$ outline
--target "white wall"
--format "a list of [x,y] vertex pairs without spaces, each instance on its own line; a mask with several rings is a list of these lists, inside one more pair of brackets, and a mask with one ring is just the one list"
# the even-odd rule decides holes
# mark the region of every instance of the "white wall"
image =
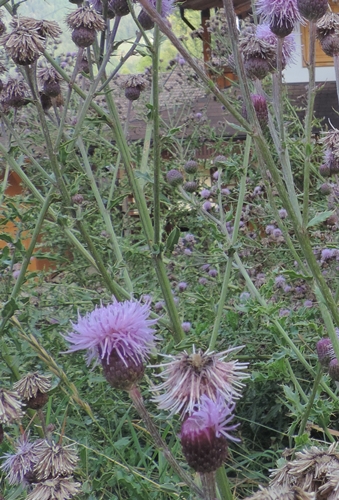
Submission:
[[[289,83],[308,82],[308,71],[307,67],[303,67],[302,55],[301,38],[300,28],[298,27],[295,32],[296,52],[294,58],[294,63],[287,66],[284,72],[285,82]],[[316,82],[335,81],[335,73],[333,67],[316,67]]]

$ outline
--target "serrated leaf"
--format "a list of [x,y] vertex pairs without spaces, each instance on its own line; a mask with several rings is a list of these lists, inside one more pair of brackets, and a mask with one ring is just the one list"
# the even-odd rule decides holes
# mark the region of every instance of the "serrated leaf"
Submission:
[[150,175],[147,173],[142,173],[141,171],[137,170],[136,169],[135,174],[136,178],[141,179],[148,183],[152,183],[154,182]]
[[170,233],[166,242],[166,249],[172,252],[174,247],[178,242],[180,235],[180,229],[177,227],[175,227]]
[[328,211],[322,212],[318,214],[310,220],[308,224],[307,223],[307,228],[309,228],[317,225],[323,222],[328,219],[332,214],[333,216],[334,211],[332,210],[333,211]]
[[2,317],[11,317],[18,308],[18,306],[14,298],[12,298],[7,302],[5,303],[3,308],[1,312]]

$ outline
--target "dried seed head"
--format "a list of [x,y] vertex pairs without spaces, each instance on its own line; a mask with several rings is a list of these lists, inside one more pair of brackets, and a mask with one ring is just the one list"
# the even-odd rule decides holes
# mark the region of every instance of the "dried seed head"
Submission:
[[317,38],[321,41],[325,36],[338,33],[339,29],[339,13],[328,12],[317,22],[316,29],[316,34]]
[[147,83],[145,79],[142,75],[133,75],[127,77],[124,82],[123,85],[124,88],[133,88],[137,87],[141,90],[145,90]]
[[93,44],[95,40],[96,34],[95,30],[90,28],[84,27],[77,27],[79,28],[74,28],[72,32],[72,41],[79,47],[85,48],[88,47]]
[[18,108],[28,104],[28,88],[26,84],[23,80],[11,79],[6,83],[4,90],[2,100],[2,104],[6,107],[11,107]]
[[13,391],[9,391],[5,389],[0,389],[0,424],[8,424],[12,423],[21,419],[23,415],[21,409],[22,404],[19,398],[18,393]]
[[72,475],[75,469],[78,459],[78,458],[74,449],[70,447],[64,447],[54,442],[50,443],[43,439],[39,444],[35,446],[36,464],[34,470],[37,479],[40,481],[53,478],[60,476],[65,477]]
[[8,34],[3,36],[0,43],[2,44],[6,51],[16,64],[23,65],[29,65],[36,61],[43,52],[44,50],[43,39],[38,33],[37,29],[27,29],[22,23],[21,25]]
[[51,479],[38,483],[32,491],[27,495],[26,500],[69,500],[74,496],[80,494],[80,488],[81,484],[73,481],[72,477],[57,477],[52,479]]
[[250,497],[245,497],[247,498],[243,500],[316,500],[316,497],[314,493],[308,493],[304,492],[301,488],[294,486],[290,487],[286,487],[274,486],[276,487],[265,488],[261,488],[261,490]]
[[336,451],[338,443],[333,443],[329,448],[323,449],[313,446],[302,451],[296,453],[296,459],[275,470],[271,475],[272,479],[271,486],[274,487],[278,485],[288,487],[297,486],[302,489],[305,493],[316,493],[316,498],[331,500],[335,500],[338,498],[339,478],[338,474],[339,466],[339,453]]
[[47,392],[50,390],[51,386],[50,377],[46,377],[41,375],[37,372],[29,373],[15,384],[14,383],[14,388],[18,393],[21,398],[28,407],[33,409],[37,409],[41,408],[45,405],[48,400],[48,396]]
[[160,409],[169,410],[171,415],[179,412],[183,418],[187,413],[191,414],[199,403],[202,395],[206,395],[215,402],[218,394],[223,397],[227,404],[240,397],[244,384],[239,381],[249,376],[242,371],[247,368],[247,364],[236,361],[226,361],[230,353],[241,349],[242,347],[233,348],[219,353],[198,351],[193,347],[191,355],[185,351],[176,356],[165,356],[170,361],[157,366],[164,369],[159,376],[165,381],[152,389],[153,392],[163,392],[163,394],[154,396],[154,400],[158,405]]
[[241,38],[239,46],[244,58],[244,67],[250,79],[264,79],[268,74],[274,70],[276,63],[276,47],[264,39],[258,38],[254,30],[247,30],[245,34]]
[[87,28],[94,31],[103,31],[105,28],[105,22],[102,16],[89,7],[84,6],[80,7],[66,17],[66,22],[69,27],[73,30],[77,28]]
[[61,87],[59,82],[62,80],[61,76],[57,73],[53,67],[47,67],[39,70],[38,75],[40,80],[43,85],[43,90],[44,94],[50,97],[55,97],[61,93]]
[[327,56],[332,57],[339,54],[339,32],[337,32],[333,34],[329,34],[321,38],[320,42],[321,46],[322,49]]

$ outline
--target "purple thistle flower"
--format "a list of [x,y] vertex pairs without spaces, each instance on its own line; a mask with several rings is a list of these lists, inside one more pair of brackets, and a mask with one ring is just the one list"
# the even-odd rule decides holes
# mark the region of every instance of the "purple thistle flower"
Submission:
[[211,193],[210,190],[209,190],[205,188],[200,192],[200,196],[206,199],[210,197]]
[[284,285],[286,281],[284,276],[280,275],[278,275],[275,279],[275,284],[278,288],[282,288],[283,284]]
[[230,190],[227,188],[222,188],[221,190],[221,194],[226,196],[229,195],[230,195]]
[[164,309],[165,303],[164,301],[157,301],[159,302],[155,303],[154,307],[157,312],[162,311],[160,310]]
[[313,302],[310,300],[305,300],[303,305],[304,305],[305,308],[312,308],[313,306]]
[[227,404],[241,396],[240,390],[245,386],[239,381],[249,376],[241,370],[247,369],[247,364],[236,361],[225,361],[229,354],[242,348],[238,347],[229,349],[220,353],[196,351],[193,345],[193,351],[190,355],[185,351],[175,356],[169,355],[163,356],[169,360],[156,368],[165,368],[159,375],[165,380],[151,390],[157,393],[163,391],[161,395],[157,394],[153,399],[158,404],[160,409],[169,410],[171,415],[178,413],[184,418],[186,413],[190,414],[195,411],[203,393],[216,402],[218,392]]
[[202,277],[200,279],[199,277],[198,283],[202,285],[207,285],[208,281],[206,278]]
[[263,21],[269,24],[271,30],[278,36],[284,37],[291,33],[296,22],[301,22],[302,19],[297,6],[297,0],[258,0],[256,4],[257,12],[261,17]]
[[213,176],[212,176],[214,180],[218,180],[219,178],[219,171],[215,171],[213,174]]
[[101,359],[108,358],[113,350],[117,351],[119,356],[123,361],[126,355],[141,361],[145,361],[148,357],[149,353],[154,347],[154,330],[150,327],[158,321],[148,319],[150,312],[149,303],[143,304],[137,301],[130,300],[130,301],[119,302],[114,298],[112,304],[105,306],[102,305],[91,312],[82,317],[78,313],[78,324],[72,323],[74,331],[68,334],[65,338],[72,345],[67,352],[70,353],[86,349],[88,352],[88,365],[96,356]]
[[197,472],[209,473],[214,471],[221,466],[227,455],[227,440],[236,441],[241,441],[237,438],[233,437],[230,432],[236,429],[239,425],[228,425],[235,418],[233,413],[235,405],[233,402],[226,407],[223,400],[219,394],[215,402],[205,395],[200,398],[199,409],[195,411],[182,424],[180,436],[183,452],[188,464]]
[[[288,64],[294,62],[293,56],[296,50],[296,44],[295,37],[293,32],[284,38],[282,49],[282,62],[283,68]],[[271,30],[268,24],[261,24],[257,26],[256,33],[257,38],[261,39],[277,48],[277,37]]]
[[329,364],[332,359],[335,358],[335,355],[331,340],[328,338],[323,338],[317,342],[316,347],[318,358],[319,361],[321,365],[328,369]]
[[248,292],[245,291],[241,293],[239,297],[240,301],[240,302],[244,303],[248,301],[251,297],[251,294]]
[[207,272],[210,268],[210,264],[204,264],[201,266],[201,270]]
[[280,309],[279,313],[279,317],[285,317],[289,316],[290,312],[290,310],[288,309],[283,308],[281,309]]
[[186,240],[184,241],[191,243],[195,243],[195,238],[193,234],[189,233],[187,233],[184,239]]
[[182,291],[186,290],[187,286],[188,286],[186,282],[181,282],[178,284],[178,288],[179,292],[184,292]]
[[[165,18],[169,16],[172,12],[174,7],[173,2],[173,0],[162,0],[161,9],[161,16]],[[151,6],[153,6],[154,9],[156,9],[156,0],[148,0]]]
[[214,277],[216,277],[218,275],[218,271],[215,269],[210,269],[208,272],[209,276]]
[[276,229],[274,225],[267,225],[265,229],[266,234],[269,234],[267,235],[274,233],[272,232]]
[[284,293],[288,293],[292,291],[292,287],[288,285],[283,288]]
[[183,322],[181,325],[182,328],[185,333],[188,333],[190,331],[191,327],[191,323],[189,322]]
[[28,484],[27,477],[32,475],[34,467],[37,461],[37,459],[34,451],[35,443],[30,443],[27,436],[24,433],[18,440],[16,446],[16,450],[14,454],[9,453],[5,453],[1,458],[5,460],[1,467],[3,471],[8,472],[6,477],[10,485],[19,484],[25,485]]
[[204,206],[202,206],[204,210],[209,211],[212,209],[212,205],[210,201],[206,201],[203,205]]
[[329,249],[325,248],[327,249],[323,249],[321,253],[321,260],[324,261],[328,260],[334,257],[335,255],[333,251],[333,249]]
[[288,215],[286,210],[284,209],[280,209],[278,213],[279,213],[279,217],[282,219],[285,219],[287,216]]
[[187,247],[184,251],[184,254],[188,256],[191,256],[192,254],[192,250],[191,250],[188,248]]
[[274,228],[272,235],[274,238],[278,238],[282,236],[282,231],[280,229],[276,228],[275,230]]

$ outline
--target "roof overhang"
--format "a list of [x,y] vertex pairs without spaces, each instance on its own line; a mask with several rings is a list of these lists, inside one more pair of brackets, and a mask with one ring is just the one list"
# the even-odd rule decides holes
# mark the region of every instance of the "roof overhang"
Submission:
[[[223,1],[221,0],[175,0],[185,9],[202,10],[209,9],[219,7],[219,8],[223,6]],[[251,0],[234,0],[233,2],[235,10],[238,15],[248,13],[251,9]]]

